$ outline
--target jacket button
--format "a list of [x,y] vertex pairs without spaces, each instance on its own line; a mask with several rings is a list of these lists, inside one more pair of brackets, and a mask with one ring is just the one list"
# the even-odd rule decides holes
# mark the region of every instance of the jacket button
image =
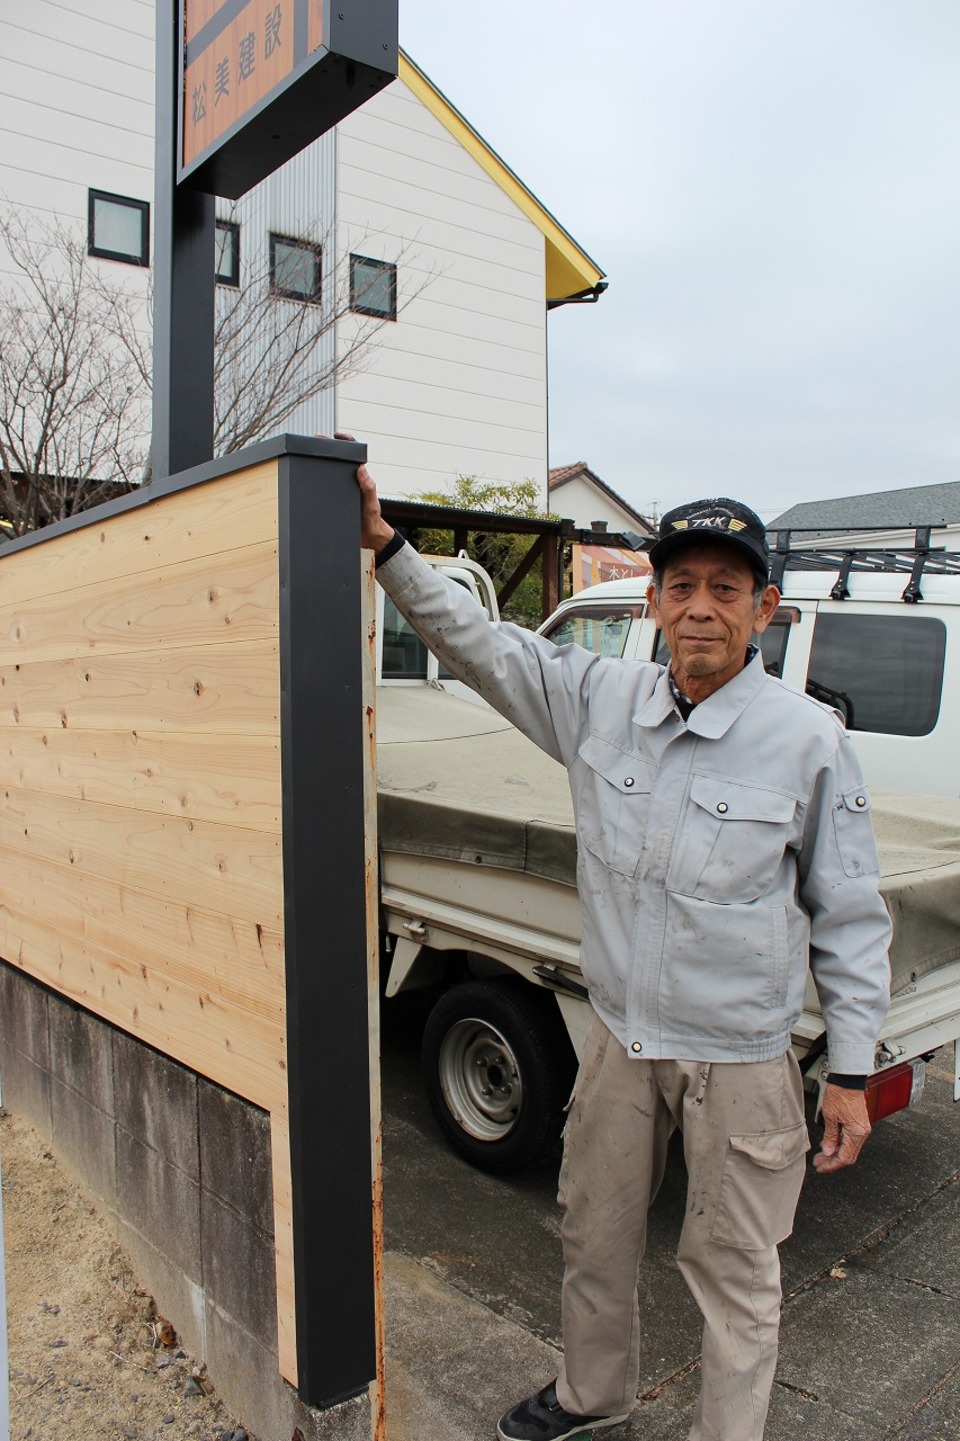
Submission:
[[633,777],[626,777],[624,781],[624,786],[628,788],[634,786],[635,782]]
[[866,805],[866,797],[862,795],[856,797],[855,803],[857,807],[862,808]]
[[642,1044],[638,1042],[634,1042],[631,1046],[632,1053],[638,1054],[642,1053],[643,1048]]
[[726,814],[729,808],[727,803],[723,802],[719,802],[716,807],[718,813],[722,814]]

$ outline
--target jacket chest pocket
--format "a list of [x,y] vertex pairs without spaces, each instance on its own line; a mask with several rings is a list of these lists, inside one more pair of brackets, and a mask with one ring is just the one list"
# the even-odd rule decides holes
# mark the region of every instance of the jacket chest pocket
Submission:
[[633,876],[637,869],[646,833],[654,768],[650,762],[628,753],[598,735],[592,734],[579,747],[580,773],[575,797],[578,842],[608,867],[626,876]]
[[750,902],[764,895],[777,875],[787,845],[796,808],[796,798],[785,794],[724,779],[702,775],[693,777],[690,794],[668,871],[667,889],[719,903]]

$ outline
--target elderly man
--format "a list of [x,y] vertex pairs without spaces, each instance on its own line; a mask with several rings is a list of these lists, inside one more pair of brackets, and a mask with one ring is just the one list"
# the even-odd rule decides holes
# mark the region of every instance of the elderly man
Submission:
[[577,826],[583,974],[595,1013],[567,1122],[561,1175],[564,1360],[556,1380],[500,1417],[499,1441],[559,1441],[623,1422],[635,1404],[639,1370],[638,1268],[644,1251],[647,1213],[661,1181],[670,1134],[681,1128],[689,1187],[677,1263],[703,1314],[702,1383],[689,1441],[761,1441],[774,1374],[781,1300],[778,1245],[791,1231],[808,1149],[800,1074],[789,1043],[811,969],[827,1026],[830,1075],[823,1102],[826,1134],[813,1166],[822,1174],[853,1163],[870,1129],[863,1090],[888,1000],[889,920],[877,887],[879,869],[863,776],[836,714],[766,673],[754,638],[768,626],[781,596],[770,582],[764,526],[748,507],[727,499],[703,500],[672,510],[661,521],[648,600],[670,648],[670,666],[602,658],[573,645],[560,647],[510,624],[492,625],[463,590],[439,577],[383,522],[370,474],[360,467],[364,544],[376,550],[378,579],[420,635],[450,669],[568,769]]

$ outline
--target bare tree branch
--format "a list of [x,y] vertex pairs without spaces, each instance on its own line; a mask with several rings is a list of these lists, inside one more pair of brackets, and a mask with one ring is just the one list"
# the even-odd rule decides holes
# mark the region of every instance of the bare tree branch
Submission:
[[0,535],[14,536],[73,514],[142,480],[148,447],[149,397],[142,384],[131,383],[129,355],[114,339],[119,317],[133,326],[138,302],[121,288],[92,273],[82,235],[60,223],[48,223],[10,211],[0,219],[0,236],[16,272],[0,288],[0,433]]
[[[149,443],[152,380],[151,289],[133,296],[114,268],[90,260],[82,228],[23,217],[11,209],[0,221],[0,239],[12,261],[16,275],[0,283],[0,531],[0,541],[71,515],[150,478]],[[364,297],[350,294],[349,256],[337,261],[334,235],[303,228],[300,236],[322,256],[322,284],[317,298],[293,299],[275,290],[266,260],[259,270],[246,265],[240,288],[217,286],[214,364],[215,402],[213,454],[227,454],[280,431],[301,406],[363,368],[387,319],[356,312]],[[397,254],[398,313],[430,284],[435,274],[418,269],[408,245]],[[370,237],[354,237],[355,248]]]

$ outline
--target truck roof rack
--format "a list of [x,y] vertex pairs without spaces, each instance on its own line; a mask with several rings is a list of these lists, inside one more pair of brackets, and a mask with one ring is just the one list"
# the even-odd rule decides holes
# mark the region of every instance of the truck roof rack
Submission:
[[830,593],[831,599],[841,601],[850,597],[848,583],[851,572],[890,573],[910,574],[900,599],[907,603],[918,603],[923,599],[921,581],[924,574],[960,574],[960,553],[938,546],[931,546],[932,525],[914,527],[914,545],[857,544],[856,534],[877,535],[877,526],[846,530],[842,537],[829,538],[808,549],[797,546],[795,538],[806,535],[819,540],[823,535],[823,528],[768,529],[771,557],[771,582],[783,590],[785,573],[789,570],[836,571],[836,578]]

